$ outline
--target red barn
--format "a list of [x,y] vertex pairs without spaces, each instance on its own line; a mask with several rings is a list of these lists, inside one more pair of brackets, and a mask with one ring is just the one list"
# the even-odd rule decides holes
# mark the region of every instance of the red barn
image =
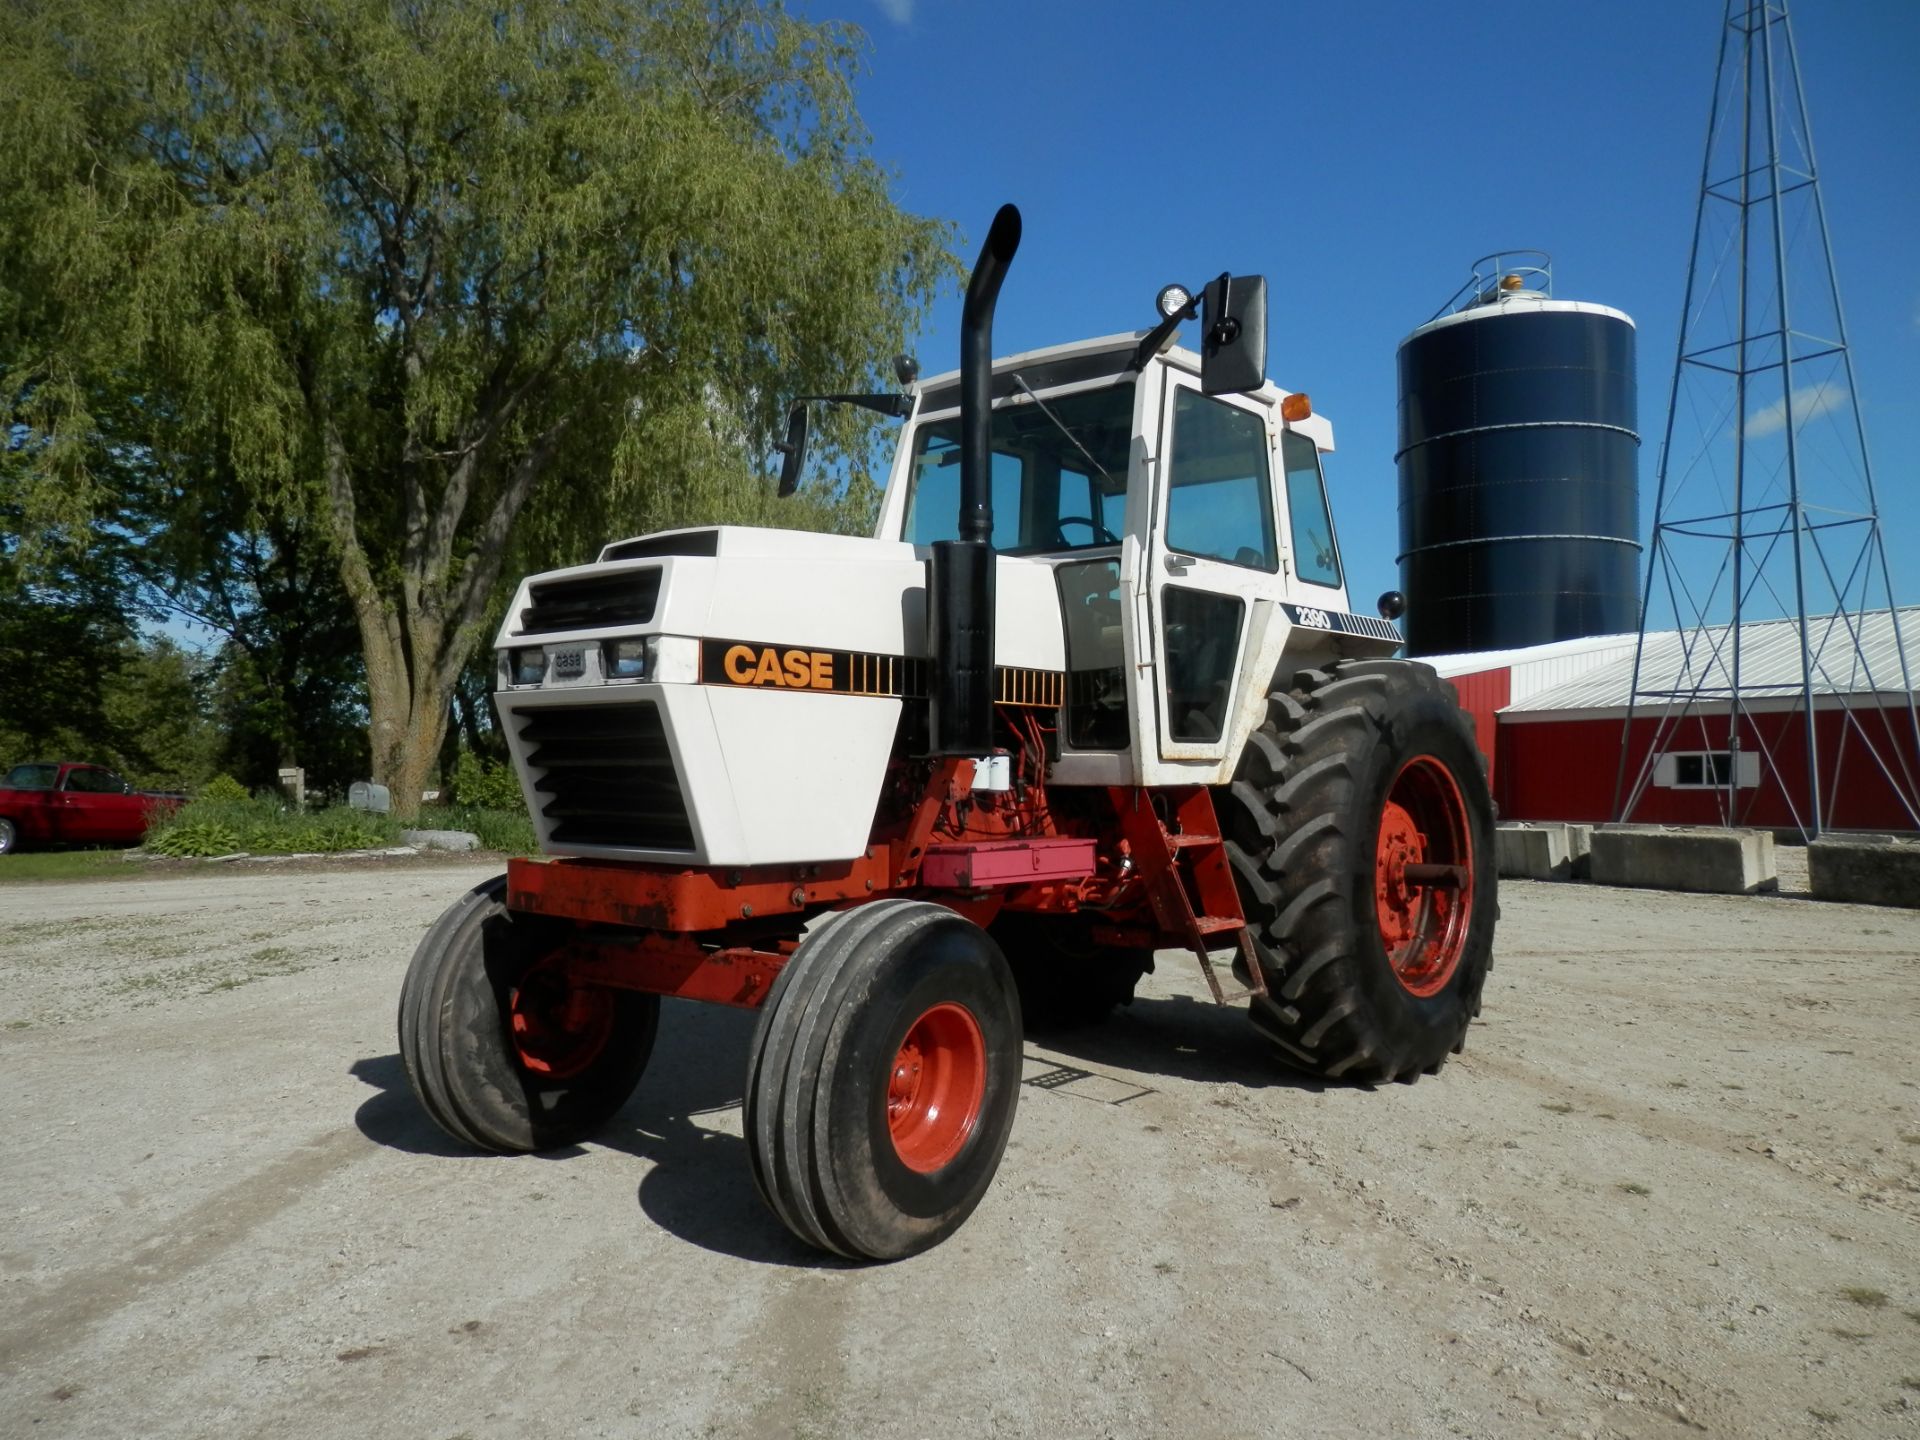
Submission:
[[[1614,820],[1616,786],[1633,801],[1625,818],[1640,822],[1810,829],[1807,729],[1797,621],[1747,623],[1740,648],[1742,709],[1737,748],[1730,743],[1731,647],[1727,627],[1648,634],[1630,732],[1626,727],[1638,637],[1632,634],[1594,637],[1509,651],[1424,658],[1457,686],[1490,762],[1493,792],[1503,820]],[[1808,619],[1808,638],[1814,657],[1813,723],[1823,829],[1920,832],[1920,746],[1908,691],[1901,687],[1900,642],[1906,641],[1910,678],[1920,669],[1920,606]]]

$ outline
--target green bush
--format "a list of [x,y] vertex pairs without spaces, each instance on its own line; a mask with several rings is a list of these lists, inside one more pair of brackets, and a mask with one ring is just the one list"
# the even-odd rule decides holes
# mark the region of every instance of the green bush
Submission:
[[206,856],[243,852],[261,854],[330,853],[379,847],[394,843],[398,826],[387,817],[341,808],[303,813],[272,797],[228,799],[202,797],[154,825],[147,834],[146,847],[157,855]]
[[212,778],[201,787],[196,798],[205,801],[224,802],[247,801],[250,797],[246,788],[230,776],[223,773]]
[[517,776],[511,765],[495,764],[467,750],[462,750],[445,785],[450,801],[462,808],[524,812],[524,804]]
[[237,833],[218,819],[206,818],[175,819],[149,831],[145,847],[153,853],[175,857],[204,857],[231,854],[242,849]]

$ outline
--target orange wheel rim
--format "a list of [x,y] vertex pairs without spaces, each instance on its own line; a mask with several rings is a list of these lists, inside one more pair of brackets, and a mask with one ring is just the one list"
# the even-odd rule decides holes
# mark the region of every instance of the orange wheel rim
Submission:
[[981,1112],[986,1080],[986,1048],[981,1027],[971,1012],[956,1003],[942,1002],[925,1011],[909,1028],[892,1060],[886,1091],[887,1120],[892,1144],[901,1162],[918,1173],[931,1173],[951,1162],[975,1129]]
[[599,1058],[613,1035],[616,1009],[612,993],[604,988],[574,984],[563,966],[542,963],[532,968],[511,991],[508,1009],[509,1030],[519,1063],[527,1070],[548,1079],[567,1079],[581,1074]]
[[1474,858],[1465,802],[1451,770],[1433,755],[1420,755],[1404,763],[1389,787],[1376,838],[1374,877],[1376,918],[1383,947],[1396,979],[1409,993],[1422,998],[1437,994],[1453,977],[1465,951],[1474,893]]

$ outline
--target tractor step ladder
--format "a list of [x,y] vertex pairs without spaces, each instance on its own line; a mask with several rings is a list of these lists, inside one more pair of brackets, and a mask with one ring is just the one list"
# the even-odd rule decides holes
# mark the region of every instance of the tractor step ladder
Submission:
[[[1222,1005],[1269,993],[1254,951],[1209,790],[1202,786],[1180,786],[1154,792],[1165,799],[1168,817],[1164,823],[1152,802],[1137,791],[1113,791],[1124,837],[1144,882],[1157,923],[1165,933],[1182,937],[1196,956],[1214,1001]],[[1237,965],[1248,978],[1244,988],[1223,989],[1208,937],[1232,935],[1238,951]]]

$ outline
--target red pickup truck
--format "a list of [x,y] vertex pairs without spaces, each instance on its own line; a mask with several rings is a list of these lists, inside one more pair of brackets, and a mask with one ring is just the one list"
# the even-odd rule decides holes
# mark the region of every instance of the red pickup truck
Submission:
[[178,808],[183,796],[135,791],[122,777],[102,767],[75,763],[33,763],[14,766],[0,783],[0,855],[27,843],[116,844],[133,845],[140,842],[152,817]]

